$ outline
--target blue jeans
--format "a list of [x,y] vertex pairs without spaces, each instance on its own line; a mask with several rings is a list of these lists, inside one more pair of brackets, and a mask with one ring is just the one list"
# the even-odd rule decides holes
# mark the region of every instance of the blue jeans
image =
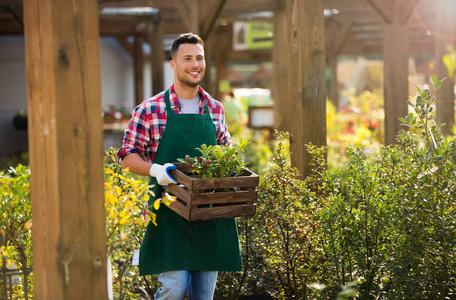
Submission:
[[182,300],[186,296],[188,296],[190,300],[212,300],[213,298],[218,272],[216,271],[171,271],[158,274],[158,280],[162,285],[155,294],[154,299],[157,300]]

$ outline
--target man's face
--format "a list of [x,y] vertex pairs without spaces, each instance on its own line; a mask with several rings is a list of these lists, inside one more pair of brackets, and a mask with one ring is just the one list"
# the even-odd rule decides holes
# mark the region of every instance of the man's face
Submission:
[[202,45],[198,44],[181,44],[178,49],[174,57],[171,61],[171,66],[174,72],[174,81],[178,81],[191,87],[197,86],[202,79],[204,75],[206,66],[205,65],[204,53],[204,49]]

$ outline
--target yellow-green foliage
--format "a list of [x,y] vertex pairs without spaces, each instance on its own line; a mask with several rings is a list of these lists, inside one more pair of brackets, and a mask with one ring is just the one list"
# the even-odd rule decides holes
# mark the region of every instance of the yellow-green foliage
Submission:
[[447,69],[448,77],[454,79],[454,78],[456,71],[456,51],[454,48],[450,47],[448,50],[448,53],[442,57],[442,60],[444,64]]
[[30,194],[29,171],[26,166],[19,165],[15,168],[11,168],[6,172],[0,172],[0,260],[5,259],[8,265],[12,265],[13,261],[19,258],[20,255],[26,255],[28,249],[31,245],[31,211]]
[[111,149],[106,155],[104,168],[105,180],[104,184],[105,194],[106,224],[106,229],[108,244],[108,254],[110,255],[117,249],[121,249],[125,247],[139,247],[142,235],[150,218],[155,223],[155,214],[147,214],[147,204],[151,195],[148,183],[144,179],[133,175],[126,170],[122,170],[120,166],[115,160],[115,150]]
[[358,95],[349,95],[349,103],[337,112],[335,107],[331,102],[327,101],[327,132],[328,154],[328,164],[330,168],[341,167],[346,160],[346,151],[348,146],[356,146],[365,148],[368,153],[376,152],[382,143],[383,139],[383,124],[384,120],[383,99],[380,91],[365,91]]
[[[106,226],[106,231],[108,239],[108,254],[112,254],[115,249],[132,248],[139,248],[146,227],[150,220],[157,227],[156,214],[148,208],[148,203],[153,194],[148,183],[147,178],[134,175],[126,169],[122,169],[116,161],[115,154],[117,149],[111,149],[106,153],[104,170],[105,178],[104,186],[105,194]],[[156,199],[153,204],[155,210],[159,209],[161,202],[163,202],[167,205],[176,198],[166,193],[163,198]]]
[[[14,168],[12,166],[7,172],[0,171],[0,263],[6,261],[6,267],[10,269],[19,269],[31,267],[31,254],[32,250],[31,243],[31,229],[32,225],[31,216],[30,188],[29,173],[27,166],[19,165]],[[14,299],[24,299],[24,280],[21,283],[13,288]],[[33,294],[33,286],[28,284],[27,289],[29,295]]]
[[[140,280],[137,268],[130,265],[134,250],[139,248],[146,226],[150,220],[156,225],[156,215],[148,209],[148,201],[152,195],[146,178],[135,176],[126,170],[122,170],[115,158],[116,149],[111,149],[106,153],[104,169],[105,183],[104,182],[105,197],[107,245],[108,254],[113,262],[114,290],[117,299],[120,294],[129,299],[135,297],[134,290],[135,286]],[[9,267],[31,267],[32,259],[31,231],[32,223],[30,193],[30,170],[25,166],[19,165],[6,171],[0,171],[0,263],[4,259]],[[23,283],[13,288],[13,299],[23,299]],[[168,195],[154,201],[154,208],[158,209],[161,203],[169,204],[174,198]],[[33,273],[29,278],[29,294],[33,294]],[[128,268],[128,278],[118,279],[123,277]]]

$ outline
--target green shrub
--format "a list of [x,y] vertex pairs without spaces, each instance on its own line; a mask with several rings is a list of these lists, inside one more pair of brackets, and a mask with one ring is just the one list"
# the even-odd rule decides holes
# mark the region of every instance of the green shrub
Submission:
[[[29,171],[27,167],[23,165],[19,165],[14,168],[11,167],[8,171],[0,171],[0,265],[5,261],[7,266],[14,267],[20,269],[26,269],[31,267],[32,251],[31,228],[32,227],[30,194]],[[21,281],[20,287],[15,287],[14,297],[25,298],[24,293],[26,290],[30,298],[33,293],[33,284],[29,281]]]
[[369,159],[361,149],[353,149],[348,152],[348,162],[344,170],[328,170],[323,177],[325,182],[325,207],[320,210],[319,214],[323,229],[321,235],[327,258],[324,282],[329,286],[323,294],[331,298],[339,286],[348,282],[357,281],[357,287],[361,299],[447,299],[455,296],[456,280],[456,261],[454,236],[456,236],[456,179],[456,145],[454,139],[444,138],[433,120],[432,106],[435,101],[435,91],[442,83],[433,77],[433,85],[431,90],[418,90],[419,94],[413,107],[415,112],[403,119],[403,123],[411,128],[410,132],[400,134],[395,145],[382,148],[380,152]]
[[430,91],[418,89],[419,95],[412,105],[414,112],[401,120],[411,129],[398,135],[396,144],[380,148],[378,152],[367,154],[365,149],[351,147],[347,152],[347,160],[340,169],[325,169],[325,149],[311,146],[307,147],[313,158],[311,177],[302,180],[298,171],[289,166],[288,149],[283,144],[288,138],[282,134],[277,135],[278,146],[274,149],[270,168],[261,179],[257,216],[248,221],[242,221],[240,229],[242,246],[246,255],[244,269],[240,274],[221,274],[217,292],[218,298],[237,299],[240,294],[267,294],[279,299],[347,299],[351,298],[368,299],[451,299],[456,297],[456,154],[456,142],[454,137],[444,137],[435,123],[432,108],[436,100],[435,91],[442,83],[434,77]]

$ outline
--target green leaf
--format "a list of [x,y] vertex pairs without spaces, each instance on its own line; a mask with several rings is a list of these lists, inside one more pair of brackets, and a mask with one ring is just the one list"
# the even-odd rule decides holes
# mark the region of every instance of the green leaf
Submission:
[[434,73],[431,77],[431,82],[434,89],[438,89],[440,87],[441,83],[441,82],[435,74]]

